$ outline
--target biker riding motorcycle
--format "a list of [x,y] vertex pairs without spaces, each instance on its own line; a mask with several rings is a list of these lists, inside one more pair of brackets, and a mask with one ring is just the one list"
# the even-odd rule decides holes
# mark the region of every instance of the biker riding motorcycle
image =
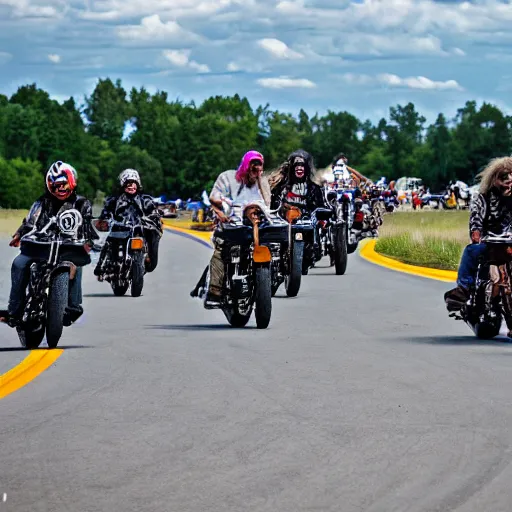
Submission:
[[[85,247],[87,256],[83,261],[83,265],[89,264],[91,260],[88,254],[94,244],[93,240],[98,238],[91,226],[92,216],[92,206],[89,200],[76,194],[78,177],[77,172],[70,164],[61,161],[57,161],[51,165],[46,174],[46,192],[34,202],[27,215],[9,243],[10,247],[19,247],[21,238],[31,232],[39,233],[48,224],[51,218],[56,216],[61,210],[73,208],[79,211],[82,217],[82,224],[78,230],[78,238],[87,240]],[[13,260],[11,271],[11,287],[8,307],[8,311],[0,311],[0,320],[13,327],[19,324],[24,306],[25,291],[28,284],[30,266],[37,259],[22,252]],[[68,326],[75,322],[83,313],[82,300],[82,265],[78,265],[74,280],[70,280],[69,291],[69,301],[64,316],[64,325]]]
[[487,248],[485,243],[481,243],[481,239],[490,233],[501,234],[512,226],[512,157],[493,158],[479,176],[481,179],[479,193],[471,204],[469,227],[471,242],[464,250],[458,270],[457,287],[447,292],[444,297],[448,307],[452,309],[459,309],[470,297],[470,287],[474,285],[480,259],[486,257]]
[[[306,151],[299,149],[289,155],[287,160],[281,164],[279,168],[271,174],[269,180],[272,193],[271,208],[275,209],[279,208],[282,204],[292,203],[296,206],[302,207],[306,211],[311,213],[317,208],[333,209],[333,205],[328,202],[325,193],[324,188],[314,181],[316,173],[312,156]],[[317,231],[314,229],[314,247],[318,249]],[[313,224],[316,225],[316,219],[312,217]]]
[[350,196],[356,214],[354,218],[354,224],[349,227],[359,232],[363,232],[372,236],[377,236],[378,232],[378,227],[382,224],[382,220],[379,209],[375,210],[372,205],[372,197],[377,200],[381,194],[377,190],[371,180],[356,170],[348,166],[348,157],[343,153],[339,153],[333,160],[332,164],[333,173],[341,176],[341,179],[337,186],[341,192]]
[[[110,219],[124,224],[128,219],[137,219],[146,218],[157,230],[144,227],[144,236],[148,249],[148,255],[145,262],[146,273],[154,271],[158,262],[158,248],[160,239],[163,233],[161,223],[161,214],[151,196],[142,193],[142,185],[140,175],[136,169],[124,169],[119,176],[120,189],[118,194],[108,197],[105,201],[103,209],[99,217],[100,221],[99,226],[102,230],[107,228]],[[106,246],[104,246],[97,265],[94,271],[95,275],[99,277],[101,273],[101,263],[105,256]]]
[[281,164],[279,168],[270,175],[269,181],[272,194],[271,207],[274,209],[278,208],[282,202],[292,202],[299,205],[303,205],[306,210],[312,211],[316,208],[330,208],[326,200],[323,188],[319,184],[314,181],[315,172],[313,160],[312,156],[304,150],[300,149],[289,155],[287,160]]
[[[258,202],[270,207],[270,188],[267,178],[263,176],[264,157],[261,153],[251,150],[244,155],[237,170],[228,170],[221,173],[214,184],[212,191],[209,197],[212,209],[220,223],[227,223],[231,220],[228,214],[230,204],[236,203],[240,204]],[[221,238],[217,237],[213,235],[214,252],[209,265],[190,294],[193,297],[197,297],[206,277],[209,268],[210,274],[209,286],[206,296],[205,304],[218,304],[222,302],[223,294],[225,265],[222,256],[222,251],[224,243]]]

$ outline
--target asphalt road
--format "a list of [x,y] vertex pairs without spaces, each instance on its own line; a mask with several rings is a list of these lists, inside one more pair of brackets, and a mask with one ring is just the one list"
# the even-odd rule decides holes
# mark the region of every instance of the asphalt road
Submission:
[[[254,329],[254,318],[247,329],[230,329],[220,311],[206,311],[188,295],[211,253],[198,243],[167,232],[162,242],[161,262],[155,274],[148,275],[142,298],[114,298],[107,284],[95,282],[90,268],[84,283],[86,315],[80,323],[66,330],[61,344],[65,351],[55,364],[26,386],[0,401],[0,512],[79,511],[273,512],[510,511],[512,500],[512,407],[512,345],[501,342],[478,342],[465,326],[446,317],[441,295],[449,285],[388,271],[351,255],[347,275],[336,277],[330,268],[318,268],[305,278],[297,299],[276,298],[269,330]],[[26,354],[12,349],[18,346],[14,331],[0,325],[1,372],[16,364]],[[3,261],[0,279],[4,299],[8,264]],[[3,260],[10,259],[13,253],[1,248]]]

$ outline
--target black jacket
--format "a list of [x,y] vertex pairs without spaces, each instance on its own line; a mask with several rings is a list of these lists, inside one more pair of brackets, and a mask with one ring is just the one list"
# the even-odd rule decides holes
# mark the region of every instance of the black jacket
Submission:
[[281,201],[291,202],[297,205],[303,204],[306,209],[310,212],[317,208],[331,208],[327,203],[323,188],[309,180],[296,184],[292,184],[285,180],[281,180],[272,191],[271,208],[276,209],[279,205]]
[[99,238],[91,226],[92,216],[92,206],[89,200],[74,193],[65,201],[59,200],[49,193],[46,193],[36,200],[32,206],[28,214],[15,234],[21,237],[32,231],[35,227],[36,233],[45,227],[53,216],[55,216],[63,209],[73,208],[79,211],[82,217],[83,221],[78,231],[77,235],[79,239],[83,239],[92,245],[92,240]]
[[119,195],[111,196],[107,198],[100,216],[101,220],[113,220],[125,224],[133,222],[133,220],[139,220],[146,216],[152,223],[161,230],[161,224],[160,222],[161,214],[151,196],[146,194],[139,193],[132,195],[127,194],[123,192]]

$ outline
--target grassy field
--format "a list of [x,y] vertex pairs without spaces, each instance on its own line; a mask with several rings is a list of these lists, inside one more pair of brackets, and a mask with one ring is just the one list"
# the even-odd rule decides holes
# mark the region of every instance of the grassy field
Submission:
[[457,270],[463,248],[469,243],[468,225],[469,211],[410,211],[384,215],[384,225],[379,230],[380,236],[376,245],[376,251],[384,255],[409,264],[446,270]]
[[20,225],[23,219],[28,212],[27,210],[20,210],[0,209],[0,236],[8,236],[13,234],[17,229]]

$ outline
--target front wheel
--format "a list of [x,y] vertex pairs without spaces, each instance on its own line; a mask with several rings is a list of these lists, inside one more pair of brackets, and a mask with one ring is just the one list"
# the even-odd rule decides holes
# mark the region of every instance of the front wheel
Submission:
[[262,329],[267,328],[270,322],[272,306],[271,301],[271,285],[270,266],[260,266],[256,268],[255,277],[255,315],[257,328]]
[[131,281],[131,297],[138,297],[141,295],[144,283],[144,264],[143,257],[144,257],[142,252],[137,252],[133,254],[131,274],[132,283]]
[[44,337],[45,331],[45,326],[43,325],[36,330],[32,330],[29,328],[24,329],[21,327],[16,327],[21,346],[29,350],[38,348],[42,341]]
[[341,275],[345,274],[347,266],[348,259],[347,244],[347,230],[344,224],[334,228],[333,231],[334,258],[335,264],[336,275]]
[[53,277],[50,282],[50,287],[48,301],[46,328],[46,333],[47,343],[49,348],[56,348],[62,335],[63,327],[63,320],[66,307],[68,303],[69,289],[69,272],[61,272]]
[[289,274],[285,278],[285,285],[287,296],[292,297],[297,296],[300,289],[303,266],[303,262],[304,242],[295,242],[291,247],[290,263]]

